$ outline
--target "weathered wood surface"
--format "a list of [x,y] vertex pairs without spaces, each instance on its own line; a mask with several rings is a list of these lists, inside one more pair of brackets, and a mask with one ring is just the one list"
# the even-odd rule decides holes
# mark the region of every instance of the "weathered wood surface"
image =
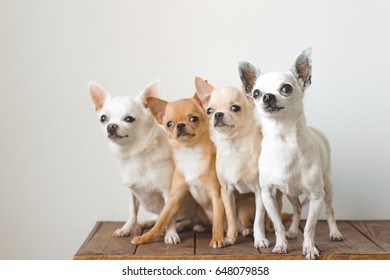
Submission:
[[[295,240],[288,240],[288,253],[280,255],[272,254],[272,248],[275,242],[275,237],[273,233],[267,233],[267,237],[271,243],[271,248],[254,249],[252,237],[239,236],[235,245],[217,249],[210,249],[209,244],[212,233],[198,233],[190,231],[180,233],[181,243],[174,245],[165,245],[163,235],[151,243],[136,246],[130,243],[132,237],[114,238],[111,234],[124,223],[118,222],[97,222],[90,234],[74,256],[74,260],[91,259],[184,259],[249,259],[280,260],[305,259],[301,253],[302,247],[303,235],[301,231]],[[326,221],[319,221],[316,228],[316,245],[320,252],[320,259],[369,259],[373,260],[382,259],[390,259],[390,221],[339,221],[338,226],[344,237],[344,241],[335,242],[329,240],[329,233]],[[306,222],[302,221],[301,226],[302,231]]]

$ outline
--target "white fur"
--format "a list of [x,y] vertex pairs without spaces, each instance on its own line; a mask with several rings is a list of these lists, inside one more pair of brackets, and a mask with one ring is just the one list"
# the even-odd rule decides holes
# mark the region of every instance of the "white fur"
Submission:
[[[140,204],[148,211],[155,214],[159,214],[164,206],[169,194],[174,166],[171,149],[164,131],[155,121],[152,115],[144,106],[146,94],[158,94],[159,81],[151,84],[135,98],[129,96],[111,97],[98,85],[94,83],[90,83],[90,92],[99,113],[99,118],[103,115],[107,116],[107,121],[102,124],[103,130],[108,136],[107,127],[110,123],[118,125],[118,134],[126,137],[113,139],[109,138],[109,150],[114,157],[120,169],[123,184],[129,188],[130,192],[130,196],[129,217],[125,224],[114,232],[114,237],[121,237],[131,235],[139,235],[141,228],[137,221],[137,215]],[[172,221],[168,226],[165,238],[165,243],[178,243],[180,240],[175,227],[175,221]],[[103,96],[104,102],[100,109],[96,101]],[[130,123],[123,120],[128,116],[132,116],[136,120]],[[189,203],[188,207],[192,207]]]
[[189,148],[185,147],[183,147],[176,149],[175,154],[178,169],[181,170],[185,178],[185,182],[189,187],[189,191],[197,203],[201,205],[210,221],[212,221],[213,214],[212,211],[212,207],[209,207],[211,204],[210,198],[206,192],[204,184],[198,179],[200,175],[205,172],[204,170],[202,159],[203,157],[201,147],[193,147]]
[[[330,149],[328,141],[322,133],[315,129],[306,126],[302,100],[304,91],[310,83],[310,76],[303,79],[299,70],[305,69],[311,76],[311,62],[310,51],[305,51],[297,59],[291,70],[285,73],[276,72],[260,75],[257,79],[252,92],[259,89],[262,94],[259,98],[255,99],[256,106],[261,116],[262,127],[263,131],[262,151],[259,159],[260,181],[262,188],[262,195],[264,204],[274,224],[276,237],[276,243],[273,253],[287,253],[286,232],[278,214],[275,201],[271,194],[275,188],[294,198],[305,193],[310,200],[310,208],[304,232],[303,253],[307,259],[314,259],[320,255],[314,243],[315,227],[324,199],[325,201],[331,240],[342,240],[343,238],[337,227],[332,206],[332,187],[330,169]],[[273,94],[276,98],[278,107],[284,107],[280,111],[268,112],[264,109],[264,97],[266,93]],[[281,93],[282,84],[290,84],[293,88],[293,93],[286,96]],[[296,66],[303,61],[307,62],[306,68]]]

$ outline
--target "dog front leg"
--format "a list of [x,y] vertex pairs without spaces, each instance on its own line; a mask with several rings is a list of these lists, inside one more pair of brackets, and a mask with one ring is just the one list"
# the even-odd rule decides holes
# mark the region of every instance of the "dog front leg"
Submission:
[[303,255],[305,255],[308,260],[314,260],[319,256],[319,252],[315,245],[314,239],[315,235],[315,229],[316,225],[321,209],[323,202],[323,195],[317,195],[311,194],[309,208],[310,206],[307,220],[304,231],[303,251]]
[[275,199],[271,194],[271,192],[270,188],[265,188],[263,187],[261,192],[264,205],[273,223],[275,229],[276,243],[274,248],[271,252],[279,254],[283,253],[287,253],[287,245],[286,234],[284,226],[283,226],[281,218],[278,211]]
[[221,184],[221,190],[222,198],[225,210],[227,221],[227,232],[226,237],[224,240],[224,245],[231,245],[235,244],[237,238],[238,230],[236,214],[236,201],[234,193],[234,189],[232,186],[228,186],[225,184]]
[[116,229],[114,233],[113,234],[114,237],[123,237],[131,235],[138,235],[142,233],[142,229],[140,225],[137,224],[137,218],[139,207],[139,202],[135,195],[130,190],[129,205],[129,216],[125,224],[120,228]]
[[[134,237],[131,242],[133,244],[140,244],[147,243],[159,236],[164,229],[177,215],[183,203],[185,196],[187,192],[187,188],[181,183],[176,186],[172,186],[172,190],[168,199],[168,200],[155,224],[151,230],[141,236]],[[175,243],[179,243],[180,239],[176,232],[175,228],[174,230],[177,236],[178,237],[174,237]],[[170,232],[174,231],[170,227]]]
[[213,248],[220,248],[224,247],[224,237],[223,239],[224,231],[224,218],[225,220],[224,206],[222,200],[220,196],[219,197],[215,195],[212,199],[213,209],[213,216],[212,235],[212,239],[210,242],[210,247]]
[[260,189],[259,185],[255,194],[256,208],[254,226],[253,224],[254,240],[254,247],[257,248],[262,248],[269,247],[270,243],[266,237],[265,234],[265,208],[263,203],[262,194]]

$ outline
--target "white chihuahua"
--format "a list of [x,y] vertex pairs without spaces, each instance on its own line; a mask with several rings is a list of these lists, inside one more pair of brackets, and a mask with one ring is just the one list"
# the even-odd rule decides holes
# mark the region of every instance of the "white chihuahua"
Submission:
[[314,259],[320,255],[314,243],[315,228],[324,199],[325,200],[327,219],[330,231],[330,239],[337,241],[344,240],[337,227],[334,212],[332,206],[332,187],[330,157],[330,146],[325,136],[316,129],[307,127],[304,113],[303,104],[304,91],[311,83],[311,49],[307,49],[298,56],[288,72],[274,72],[262,75],[254,66],[247,62],[240,62],[240,67],[245,70],[243,74],[244,85],[255,101],[256,107],[260,114],[263,134],[262,151],[259,158],[260,180],[264,205],[271,218],[275,228],[276,244],[273,250],[274,253],[287,253],[286,233],[278,212],[273,193],[277,189],[291,197],[297,197],[302,194],[306,194],[310,201],[308,217],[304,231],[303,253],[307,259]]
[[[121,174],[123,183],[130,188],[130,212],[129,217],[125,224],[114,232],[114,237],[121,237],[141,234],[142,226],[136,221],[140,203],[148,211],[155,214],[159,214],[163,208],[169,194],[174,166],[171,149],[164,131],[156,122],[146,106],[145,100],[149,97],[159,97],[160,81],[155,81],[147,86],[140,94],[134,98],[127,96],[112,97],[99,85],[93,82],[89,82],[89,91],[104,131],[109,139],[109,147],[110,151],[117,161]],[[171,244],[180,242],[175,225],[175,219],[167,227],[165,242]],[[182,219],[183,224],[178,225],[182,228],[185,223],[191,223],[186,216],[179,215],[177,219]],[[193,198],[187,197],[188,203],[183,204],[190,209],[194,206]],[[187,213],[192,217],[193,210],[183,209],[182,213]]]

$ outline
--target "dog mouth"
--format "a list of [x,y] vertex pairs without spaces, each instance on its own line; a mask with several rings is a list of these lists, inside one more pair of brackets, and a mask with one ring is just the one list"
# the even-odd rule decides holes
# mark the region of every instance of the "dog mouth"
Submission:
[[232,126],[227,124],[222,120],[214,120],[214,128],[219,129],[225,129],[230,127]]
[[112,140],[114,140],[126,138],[129,136],[127,135],[120,135],[116,133],[112,133],[108,135],[108,138]]
[[178,131],[177,134],[177,138],[184,138],[184,139],[193,137],[194,136],[196,135],[194,134],[192,134],[185,131]]
[[278,112],[284,109],[284,107],[280,106],[275,105],[277,104],[265,104],[267,105],[263,105],[263,110],[268,113],[273,113]]

